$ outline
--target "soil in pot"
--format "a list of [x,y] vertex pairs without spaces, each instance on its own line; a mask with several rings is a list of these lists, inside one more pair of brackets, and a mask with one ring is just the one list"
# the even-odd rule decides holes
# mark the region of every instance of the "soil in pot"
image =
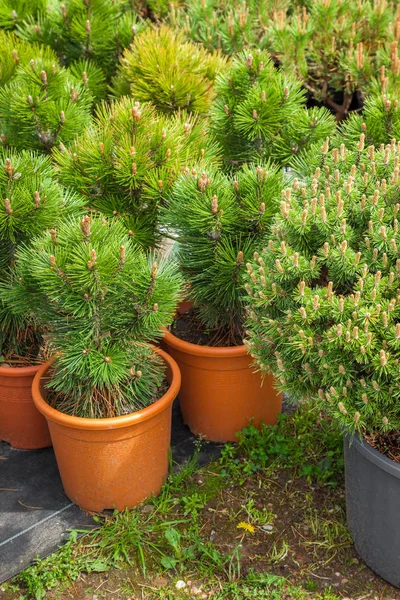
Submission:
[[182,311],[172,331],[167,331],[162,344],[178,363],[182,374],[182,383],[179,399],[181,411],[185,422],[195,435],[214,442],[236,441],[238,432],[250,424],[258,426],[262,423],[275,424],[281,409],[281,395],[274,389],[272,376],[266,376],[263,381],[260,373],[254,373],[252,366],[252,360],[235,329],[228,332],[214,331],[205,331],[191,310]]
[[59,470],[66,494],[73,502],[85,510],[98,512],[108,509],[122,510],[134,507],[148,497],[158,493],[168,474],[168,456],[170,441],[172,404],[180,388],[180,371],[174,360],[163,351],[158,351],[167,365],[167,379],[169,386],[165,394],[149,406],[132,414],[106,419],[89,419],[67,415],[51,407],[46,401],[45,381],[48,376],[51,363],[42,366],[36,375],[33,385],[33,395],[36,406],[46,418],[49,426]]
[[46,420],[36,408],[33,402],[31,389],[33,380],[41,365],[31,366],[20,366],[24,364],[20,362],[14,364],[10,362],[0,365],[0,441],[4,441],[17,449],[33,450],[51,446],[51,439]]
[[[347,437],[344,444],[345,456],[346,494],[347,520],[349,530],[352,535],[357,552],[368,566],[384,579],[393,585],[400,588],[400,465],[398,461],[393,460],[370,445],[367,440],[355,436],[352,440]],[[385,448],[390,451],[390,444],[386,438],[385,443],[382,439],[376,447]]]

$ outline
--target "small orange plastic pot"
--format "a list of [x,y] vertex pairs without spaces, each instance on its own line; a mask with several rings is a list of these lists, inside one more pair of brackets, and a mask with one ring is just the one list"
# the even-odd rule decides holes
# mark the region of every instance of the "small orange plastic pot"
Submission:
[[31,389],[33,379],[39,370],[41,366],[30,366],[28,367],[0,367],[0,441],[7,441],[13,448],[31,450],[51,446],[51,439],[46,420],[36,408],[33,402]]
[[67,415],[49,406],[46,402],[44,385],[51,362],[41,367],[34,379],[32,391],[35,404],[40,412],[47,418],[59,470],[66,495],[84,510],[98,512],[108,509],[122,510],[132,508],[150,496],[158,493],[168,474],[168,455],[170,443],[172,404],[179,391],[181,379],[179,368],[174,360],[163,351],[157,350],[167,365],[167,379],[170,386],[166,393],[158,400],[148,407],[131,414],[113,418],[97,419],[88,419]]
[[217,442],[237,441],[236,434],[249,424],[258,426],[262,423],[274,425],[281,410],[282,396],[273,388],[273,377],[267,374],[262,381],[262,375],[252,369],[252,361],[245,346],[227,347],[211,347],[194,344],[179,339],[169,331],[165,330],[163,345],[178,364],[181,371],[182,379],[179,401],[183,419],[194,434],[210,441]]

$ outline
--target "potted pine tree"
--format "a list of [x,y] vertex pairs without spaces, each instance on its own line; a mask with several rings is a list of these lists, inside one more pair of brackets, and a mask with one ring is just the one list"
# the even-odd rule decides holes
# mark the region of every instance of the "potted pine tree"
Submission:
[[169,352],[177,361],[182,372],[182,384],[179,400],[184,419],[194,433],[209,440],[222,442],[236,439],[236,433],[248,424],[275,423],[281,407],[281,398],[272,387],[272,380],[268,375],[262,383],[259,373],[252,372],[251,359],[243,343],[244,329],[243,275],[248,261],[256,249],[262,247],[282,188],[282,172],[267,163],[262,166],[245,166],[234,179],[215,168],[204,171],[193,169],[180,176],[173,188],[161,221],[174,233],[178,246],[178,258],[187,283],[186,315],[184,310],[170,331],[165,332],[164,342]]
[[145,248],[154,247],[160,243],[159,208],[165,201],[173,182],[186,166],[200,161],[218,163],[219,148],[208,134],[208,124],[206,120],[184,113],[168,116],[159,114],[151,103],[140,103],[131,97],[124,97],[109,105],[103,102],[98,106],[95,119],[74,141],[68,149],[62,144],[52,152],[61,182],[75,191],[84,195],[87,203],[92,209],[123,222],[134,241]]
[[43,336],[44,330],[31,315],[28,297],[19,305],[18,311],[13,298],[18,283],[13,272],[16,251],[21,245],[29,242],[31,237],[56,224],[59,219],[60,211],[69,214],[80,208],[80,201],[71,195],[64,194],[56,179],[50,161],[47,157],[35,156],[23,151],[21,154],[10,153],[0,149],[0,194],[2,199],[0,209],[0,440],[6,441],[16,448],[27,449],[41,448],[50,445],[51,441],[46,423],[32,402],[31,387],[33,378],[44,359],[43,348]]
[[36,406],[47,420],[64,488],[71,500],[86,510],[101,511],[108,508],[124,509],[132,507],[151,494],[157,493],[167,475],[172,403],[178,392],[180,384],[180,372],[173,359],[152,345],[160,336],[174,314],[181,284],[181,277],[174,264],[165,262],[154,254],[147,255],[134,243],[121,221],[86,215],[82,220],[68,220],[18,252],[16,276],[21,285],[20,296],[29,295],[39,320],[48,324],[48,341],[55,359],[40,368],[33,382],[33,397]]
[[227,59],[219,52],[208,53],[201,45],[186,41],[183,31],[175,31],[163,25],[157,28],[148,28],[137,36],[131,46],[125,52],[121,59],[117,74],[112,83],[112,91],[116,96],[131,95],[140,102],[152,102],[159,112],[168,114],[184,110],[203,114],[207,114],[214,96],[214,82],[217,75],[227,68]]
[[400,313],[399,306],[400,273],[398,212],[400,208],[399,177],[400,145],[395,141],[376,150],[373,146],[365,147],[365,138],[362,134],[358,143],[329,150],[328,142],[313,158],[308,175],[302,181],[296,180],[284,191],[280,213],[272,228],[269,242],[265,249],[251,261],[247,285],[249,305],[247,347],[263,371],[273,373],[281,388],[296,398],[313,398],[345,431],[345,445],[347,521],[359,554],[372,569],[389,582],[399,587],[400,526],[398,518],[400,491],[399,438],[400,421],[399,404]]
[[251,54],[245,51],[236,56],[230,68],[218,77],[215,85],[216,97],[210,112],[212,129],[223,150],[224,159],[231,170],[247,162],[258,162],[269,158],[280,164],[287,164],[296,156],[300,155],[314,143],[323,140],[335,131],[335,121],[327,109],[318,107],[306,108],[306,94],[299,81],[294,77],[276,68],[269,54],[264,51],[256,50]]

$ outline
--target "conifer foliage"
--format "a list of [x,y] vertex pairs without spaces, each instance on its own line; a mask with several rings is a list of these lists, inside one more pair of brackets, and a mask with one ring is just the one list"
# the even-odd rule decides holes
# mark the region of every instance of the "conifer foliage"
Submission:
[[0,89],[0,119],[1,141],[4,146],[20,149],[40,150],[48,153],[56,143],[69,143],[80,130],[90,122],[93,97],[90,91],[86,72],[81,73],[79,77],[45,58],[38,58],[20,66],[7,85]]
[[2,0],[0,7],[0,27],[9,30],[13,30],[22,24],[25,18],[31,17],[35,18],[40,14],[46,10],[46,0]]
[[392,139],[400,139],[400,112],[398,94],[380,94],[372,94],[366,98],[362,114],[351,114],[348,119],[344,122],[339,132],[338,139],[344,138],[345,141],[355,141],[364,133],[368,144],[378,145],[390,143]]
[[256,0],[226,0],[222,1],[214,0],[186,0],[182,8],[171,7],[169,16],[171,24],[184,30],[188,38],[194,41],[199,42],[209,51],[220,49],[226,54],[233,55],[245,49],[262,47],[263,40],[265,33],[265,25],[277,9],[285,10],[291,2],[287,0],[265,0],[261,3]]
[[213,97],[213,83],[216,76],[226,68],[227,61],[219,52],[210,54],[199,45],[186,41],[183,32],[170,29],[164,25],[156,29],[149,28],[136,37],[131,47],[125,52],[117,75],[113,82],[113,89],[116,96],[131,94],[137,100],[143,102],[152,102],[160,112],[171,113],[181,110],[190,112],[207,113]]
[[400,274],[399,193],[400,161],[400,145],[395,142],[376,150],[371,146],[365,148],[363,134],[357,144],[329,151],[328,142],[323,146],[316,169],[311,171],[304,181],[294,180],[293,185],[284,191],[280,213],[275,222],[267,247],[248,264],[249,334],[248,347],[261,369],[273,371],[281,388],[299,397],[313,397],[348,430],[377,431],[399,430],[400,424],[399,400],[400,318],[399,291]]
[[235,59],[232,68],[225,74],[218,78],[216,86],[217,98],[211,110],[211,120],[216,137],[223,147],[224,157],[230,167],[235,167],[244,162],[258,161],[269,158],[284,164],[319,140],[324,139],[333,132],[335,125],[332,115],[324,108],[305,109],[305,92],[297,80],[276,69],[267,52],[256,51],[254,54],[242,53]]
[[82,417],[102,418],[128,414],[145,407],[161,396],[163,392],[164,366],[150,344],[162,336],[162,327],[168,325],[174,313],[181,283],[180,276],[172,262],[168,264],[155,255],[147,256],[135,246],[122,224],[100,216],[94,217],[87,215],[81,220],[68,220],[35,240],[32,245],[19,251],[17,276],[21,279],[21,286],[31,294],[39,318],[50,326],[49,338],[55,359],[47,401],[62,412]]
[[397,3],[378,0],[364,2],[351,0],[314,0],[306,5],[291,11],[281,10],[275,11],[273,18],[266,22],[266,46],[285,72],[294,74],[304,85],[314,100],[328,104],[336,113],[339,121],[345,118],[352,104],[355,92],[367,93],[380,76],[380,68],[390,65],[391,44],[400,38],[400,14]]
[[56,51],[62,64],[69,65],[78,60],[88,60],[103,71],[103,75],[109,80],[114,73],[117,63],[124,50],[132,41],[136,33],[141,27],[131,1],[127,0],[67,0],[63,2],[56,0],[38,14],[32,11],[25,19],[19,28],[19,35],[28,41],[43,44],[50,47]]
[[158,209],[165,199],[172,184],[178,175],[187,165],[202,161],[206,163],[218,160],[218,147],[207,135],[207,121],[183,114],[169,117],[157,114],[153,105],[146,103],[140,104],[131,98],[125,97],[109,105],[104,103],[99,106],[96,121],[79,136],[69,150],[62,147],[54,150],[54,157],[58,167],[61,181],[86,197],[89,206],[122,221],[135,242],[147,248],[156,245],[158,240]]
[[50,64],[57,64],[58,60],[56,55],[50,48],[41,46],[38,44],[30,44],[19,39],[14,33],[0,30],[0,45],[1,49],[0,60],[0,86],[4,85],[13,77],[19,66],[29,64],[30,60],[39,58],[50,62]]
[[35,359],[39,351],[41,340],[40,329],[30,317],[30,301],[27,295],[22,298],[19,309],[15,311],[14,296],[15,288],[18,284],[13,271],[17,249],[24,244],[28,244],[33,236],[40,234],[44,229],[53,227],[59,221],[61,213],[68,215],[79,214],[81,203],[80,199],[69,194],[65,194],[57,181],[48,157],[32,155],[26,151],[20,154],[10,153],[1,148],[0,153],[0,195],[2,199],[0,209],[0,357],[7,361],[17,356]]
[[224,174],[219,170],[211,168],[205,171],[193,169],[181,175],[174,186],[166,209],[163,214],[163,221],[175,234],[178,241],[178,258],[187,283],[187,293],[205,330],[213,330],[214,344],[233,345],[242,343],[244,313],[243,286],[244,266],[257,248],[261,247],[269,230],[271,220],[279,204],[275,198],[279,198],[282,187],[282,173],[266,162],[263,166],[248,165],[239,171],[234,178]]

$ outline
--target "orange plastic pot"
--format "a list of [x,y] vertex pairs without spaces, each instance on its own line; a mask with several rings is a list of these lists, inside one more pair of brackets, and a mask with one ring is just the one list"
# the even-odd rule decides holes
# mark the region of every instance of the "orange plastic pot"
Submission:
[[59,470],[66,494],[76,504],[85,510],[98,512],[107,509],[123,510],[134,507],[148,497],[158,493],[168,474],[168,455],[170,443],[172,404],[179,391],[181,378],[179,369],[174,360],[163,351],[158,351],[167,365],[167,377],[170,388],[158,401],[146,408],[131,414],[113,418],[99,419],[87,419],[67,415],[49,406],[44,399],[45,395],[44,383],[51,363],[42,366],[35,377],[32,389],[34,401],[39,411],[47,418]]
[[31,450],[51,446],[51,439],[46,420],[36,408],[33,402],[31,390],[33,379],[41,366],[30,366],[28,367],[0,367],[0,441],[5,441],[15,448]]
[[182,383],[179,395],[179,402],[184,421],[194,434],[215,442],[237,441],[236,434],[249,424],[258,426],[262,423],[275,424],[281,410],[282,396],[273,388],[273,377],[267,374],[262,382],[261,373],[255,373],[252,368],[252,361],[245,346],[227,347],[210,347],[189,343],[178,338],[166,329],[163,341],[163,345],[178,364],[182,375]]

